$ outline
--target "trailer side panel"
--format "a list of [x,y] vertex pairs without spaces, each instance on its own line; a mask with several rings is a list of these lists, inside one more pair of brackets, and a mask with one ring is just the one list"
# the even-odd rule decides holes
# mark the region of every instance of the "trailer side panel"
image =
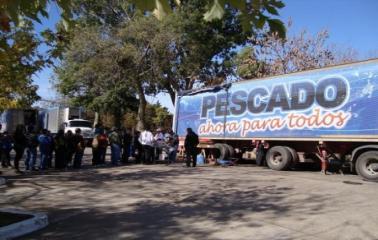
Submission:
[[202,137],[221,139],[249,139],[253,138],[286,139],[330,139],[342,141],[346,139],[362,139],[378,140],[378,61],[370,61],[300,73],[278,76],[260,80],[252,80],[235,83],[231,86],[217,87],[193,93],[181,95],[176,105],[177,131],[180,137],[186,134],[185,129],[190,127]]

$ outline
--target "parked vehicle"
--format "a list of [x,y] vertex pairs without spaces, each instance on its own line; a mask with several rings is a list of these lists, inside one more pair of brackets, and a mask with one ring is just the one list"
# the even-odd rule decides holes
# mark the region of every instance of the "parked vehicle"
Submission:
[[17,125],[23,125],[26,127],[32,126],[35,130],[39,130],[38,117],[38,110],[34,109],[7,109],[1,114],[0,118],[0,122],[2,126],[1,132],[8,131],[9,133],[13,133],[16,129]]
[[266,161],[270,168],[276,170],[286,170],[298,163],[313,161],[327,160],[331,162],[335,160],[342,162],[344,166],[348,166],[364,178],[378,181],[378,59],[367,61],[259,79],[255,79],[179,93],[176,98],[174,122],[174,129],[181,138],[185,138],[186,128],[192,128],[200,137],[202,143],[200,147],[215,151],[218,159],[231,158],[239,153],[239,157],[251,155],[252,141],[259,141],[264,143],[267,148]]
[[52,132],[50,133],[56,134],[59,129],[64,129],[65,132],[69,131],[75,132],[76,128],[80,128],[83,136],[88,141],[93,138],[93,126],[92,122],[84,119],[84,114],[82,109],[78,108],[66,107],[62,108],[62,107],[47,110],[42,114],[43,122],[43,127]]

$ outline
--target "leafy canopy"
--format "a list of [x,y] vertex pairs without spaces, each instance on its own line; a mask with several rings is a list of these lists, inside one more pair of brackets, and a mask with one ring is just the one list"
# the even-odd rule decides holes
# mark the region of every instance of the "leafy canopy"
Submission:
[[30,22],[25,22],[24,26],[15,28],[8,32],[0,31],[0,112],[7,108],[24,107],[28,107],[39,98],[36,93],[37,86],[33,85],[32,79],[32,75],[43,67],[46,63],[46,59],[38,53],[38,47],[41,41],[34,34],[32,26]]
[[[281,0],[214,0],[210,1],[206,1],[208,4],[208,10],[202,15],[206,21],[211,21],[223,18],[226,8],[235,8],[239,13],[239,17],[244,31],[250,31],[253,25],[260,28],[267,23],[272,31],[278,32],[281,37],[285,37],[285,29],[283,24],[279,19],[271,18],[269,15],[278,16],[278,9],[285,7]],[[9,31],[11,27],[11,22],[17,26],[23,19],[27,19],[41,22],[41,16],[48,18],[47,7],[52,4],[57,4],[61,10],[61,15],[65,27],[69,25],[74,15],[73,10],[74,1],[70,0],[15,0],[11,1],[0,1],[0,29],[4,31]],[[189,1],[173,0],[175,1],[165,0],[129,0],[135,7],[143,12],[151,12],[157,19],[161,20],[171,13],[175,7],[186,4]],[[125,0],[124,2],[129,2]]]

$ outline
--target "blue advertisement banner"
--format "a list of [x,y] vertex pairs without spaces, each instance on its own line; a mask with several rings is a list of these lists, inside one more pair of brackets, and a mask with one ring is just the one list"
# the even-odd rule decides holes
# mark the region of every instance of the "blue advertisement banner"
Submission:
[[186,136],[186,128],[192,128],[200,137],[229,138],[317,138],[337,136],[378,135],[378,61],[370,61],[294,74],[278,76],[260,80],[243,81],[222,87],[216,87],[212,89],[205,89],[186,95],[180,96],[176,109],[177,130],[178,136]]

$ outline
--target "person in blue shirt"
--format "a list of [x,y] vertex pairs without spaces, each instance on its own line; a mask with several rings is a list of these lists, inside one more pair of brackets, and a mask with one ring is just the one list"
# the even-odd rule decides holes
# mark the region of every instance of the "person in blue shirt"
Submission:
[[39,144],[40,156],[40,169],[43,170],[47,168],[47,163],[50,151],[51,151],[51,144],[52,146],[51,140],[46,129],[43,129],[41,135],[39,135],[38,140]]

